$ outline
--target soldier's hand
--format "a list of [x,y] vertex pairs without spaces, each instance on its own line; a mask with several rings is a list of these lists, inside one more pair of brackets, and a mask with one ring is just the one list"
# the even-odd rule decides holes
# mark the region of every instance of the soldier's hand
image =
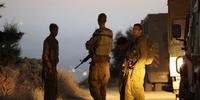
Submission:
[[85,47],[88,51],[90,49],[89,46],[89,42],[88,40],[85,44]]
[[52,64],[48,62],[48,71],[51,72],[52,72]]

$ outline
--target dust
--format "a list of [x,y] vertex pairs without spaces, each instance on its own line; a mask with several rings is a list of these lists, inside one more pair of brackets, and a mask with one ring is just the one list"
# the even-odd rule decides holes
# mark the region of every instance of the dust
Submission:
[[[3,100],[43,100],[44,93],[43,86],[43,82],[41,78],[42,67],[41,60],[24,58],[21,61],[14,65],[6,66],[0,66],[0,99]],[[91,100],[90,92],[86,89],[81,88],[75,79],[73,73],[64,69],[59,68],[61,69],[58,69],[58,100]]]

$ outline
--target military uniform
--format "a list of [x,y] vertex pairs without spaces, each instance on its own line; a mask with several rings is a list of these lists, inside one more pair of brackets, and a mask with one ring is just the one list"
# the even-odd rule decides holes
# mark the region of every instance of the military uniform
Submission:
[[86,49],[89,50],[90,55],[92,59],[92,60],[89,71],[89,86],[90,92],[94,100],[105,100],[106,98],[106,90],[108,81],[110,77],[110,72],[109,55],[110,51],[111,53],[112,45],[112,36],[113,34],[111,30],[107,28],[101,28],[96,30],[90,40],[86,42]]
[[143,85],[144,83],[145,69],[145,65],[147,64],[151,64],[153,60],[153,58],[152,57],[148,57],[149,54],[148,53],[149,50],[147,49],[151,49],[148,46],[148,39],[146,37],[142,36],[138,38],[136,42],[136,45],[133,45],[135,49],[130,49],[133,51],[130,51],[132,55],[130,56],[132,59],[133,60],[132,67],[129,67],[127,72],[128,74],[126,78],[125,95],[125,100],[143,100],[145,99],[144,94],[144,89]]
[[[58,54],[58,50],[59,52],[58,47],[59,49],[58,44],[58,42],[55,37],[54,37],[50,35],[51,36],[49,36],[44,40],[43,49],[43,71],[42,75],[43,73],[44,87],[44,100],[56,100],[57,98],[57,71],[56,67],[59,61]],[[47,54],[48,58],[48,62],[45,58],[45,54]]]

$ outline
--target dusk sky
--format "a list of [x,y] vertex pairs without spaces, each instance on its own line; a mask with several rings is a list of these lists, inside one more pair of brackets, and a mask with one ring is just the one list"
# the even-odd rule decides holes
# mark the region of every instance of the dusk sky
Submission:
[[[6,8],[0,9],[0,14],[3,16],[0,20],[0,30],[5,22],[14,23],[18,23],[20,30],[25,33],[21,41],[22,53],[22,57],[37,58],[41,58],[42,52],[42,48],[43,40],[48,36],[49,32],[48,27],[50,23],[54,23],[58,24],[59,28],[59,34],[57,38],[59,40],[60,52],[60,61],[59,65],[67,67],[74,66],[78,64],[80,59],[85,57],[87,55],[87,51],[85,49],[85,42],[89,39],[96,28],[98,28],[97,21],[97,17],[99,13],[103,12],[107,14],[108,18],[107,27],[113,30],[114,34],[118,31],[124,31],[135,23],[139,22],[147,16],[147,14],[154,13],[167,13],[167,0],[0,0],[0,2],[6,3]],[[84,65],[83,67],[87,66],[88,65]]]

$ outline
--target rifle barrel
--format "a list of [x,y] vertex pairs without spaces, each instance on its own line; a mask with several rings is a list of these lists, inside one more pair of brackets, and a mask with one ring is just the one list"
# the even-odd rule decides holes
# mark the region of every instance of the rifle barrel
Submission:
[[75,69],[77,69],[79,67],[81,67],[79,66],[83,63],[82,62],[74,68]]
[[86,62],[90,59],[90,55],[88,55],[81,61],[82,62],[73,69],[77,69],[79,67],[81,67],[79,66]]

